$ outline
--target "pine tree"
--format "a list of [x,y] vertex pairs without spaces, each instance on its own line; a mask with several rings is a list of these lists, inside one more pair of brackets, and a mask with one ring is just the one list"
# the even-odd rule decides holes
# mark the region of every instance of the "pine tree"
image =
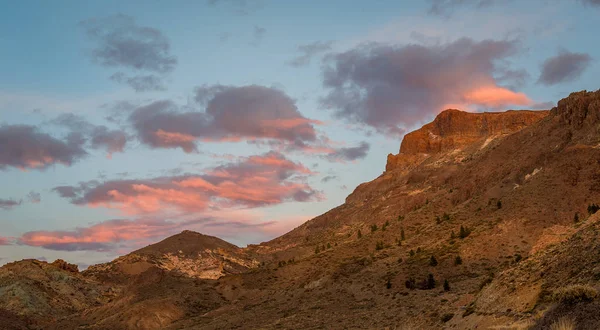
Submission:
[[449,283],[447,279],[445,279],[444,282],[443,287],[444,291],[450,291],[450,287]]
[[432,289],[435,288],[436,284],[435,278],[434,278],[433,274],[430,273],[428,276],[427,281],[427,287],[428,289]]
[[401,240],[404,241],[405,239],[405,232],[403,228],[401,230]]
[[430,263],[429,264],[434,267],[438,265],[438,262],[436,258],[434,258],[436,257],[432,255],[430,259]]

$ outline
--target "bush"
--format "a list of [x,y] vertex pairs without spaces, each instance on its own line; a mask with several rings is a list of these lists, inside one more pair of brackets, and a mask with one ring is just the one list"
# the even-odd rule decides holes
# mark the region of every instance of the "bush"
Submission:
[[320,253],[320,249],[318,245],[315,249],[315,254],[316,254]]
[[579,221],[579,214],[577,213],[575,213],[574,218],[574,223],[578,223]]
[[429,261],[430,266],[433,266],[434,267],[438,265],[438,262],[436,258],[434,258],[436,257],[432,255],[430,259],[430,263]]
[[400,222],[400,221],[404,220],[405,217],[403,215],[399,215],[397,220]]
[[471,232],[471,229],[464,227],[461,225],[459,233],[459,238],[462,239],[463,239],[469,236]]
[[595,214],[599,209],[600,211],[600,206],[594,203],[593,204],[589,204],[587,210],[589,215]]
[[516,255],[515,253],[515,257],[514,262],[517,263],[521,261],[522,260],[522,256],[521,255],[517,253]]
[[435,278],[434,278],[433,274],[430,273],[428,276],[427,281],[427,287],[428,289],[432,289],[435,288],[436,284]]
[[414,278],[410,278],[405,281],[405,286],[407,289],[414,290],[416,287],[416,280]]
[[442,221],[448,221],[450,220],[450,216],[449,214],[445,212],[442,217]]
[[450,239],[453,240],[457,237],[456,236],[454,232],[455,231],[451,231]]
[[449,283],[447,279],[445,279],[443,285],[444,292],[445,291],[450,291],[450,287]]
[[552,296],[552,300],[558,302],[571,305],[576,304],[582,302],[589,302],[594,300],[598,295],[598,291],[593,287],[585,285],[572,285],[556,290]]
[[452,313],[447,313],[442,315],[441,320],[444,324],[445,323],[451,320],[454,316],[454,314]]
[[411,249],[409,252],[409,256],[413,257],[415,254],[414,250]]
[[405,239],[405,232],[403,227],[401,230],[401,240],[404,241]]
[[456,256],[455,261],[454,259],[454,264],[457,265],[461,265],[462,263],[462,258],[460,256]]
[[441,221],[440,217],[436,215],[435,219],[436,223],[436,224],[440,224],[441,222]]
[[327,243],[327,249],[330,249],[331,248],[331,244],[329,243]]
[[561,318],[560,318],[554,323],[550,326],[550,330],[575,330],[576,326],[574,321],[569,318],[563,317]]
[[362,238],[362,235],[361,230],[358,230],[357,235],[358,238]]
[[387,289],[391,289],[392,287],[391,281],[389,278],[386,283],[386,287]]
[[384,249],[384,245],[383,241],[378,241],[376,244],[376,250],[380,250]]
[[371,232],[375,232],[378,228],[376,224],[372,224],[374,225],[371,225]]
[[497,202],[497,209],[501,209],[502,207],[502,203],[499,199]]

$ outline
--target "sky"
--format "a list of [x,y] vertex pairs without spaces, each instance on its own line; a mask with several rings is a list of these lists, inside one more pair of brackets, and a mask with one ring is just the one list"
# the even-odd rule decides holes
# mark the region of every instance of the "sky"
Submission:
[[600,76],[600,45],[597,41],[600,6],[599,0],[540,0],[310,1],[228,0],[188,1],[25,1],[0,3],[0,265],[25,258],[45,260],[63,259],[83,266],[107,261],[187,229],[219,237],[240,246],[268,241],[343,203],[356,186],[383,174],[387,154],[398,153],[402,136],[430,121],[447,107],[475,112],[514,109],[549,109],[572,91],[600,89],[594,78]]

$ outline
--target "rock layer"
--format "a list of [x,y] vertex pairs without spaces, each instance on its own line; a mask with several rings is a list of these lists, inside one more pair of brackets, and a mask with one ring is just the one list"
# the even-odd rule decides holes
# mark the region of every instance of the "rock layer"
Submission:
[[434,121],[413,132],[406,134],[401,144],[399,155],[389,154],[386,167],[387,171],[406,167],[416,161],[422,160],[426,155],[449,151],[471,145],[477,141],[509,134],[516,132],[534,123],[547,116],[550,111],[518,111],[471,113],[453,109],[442,111]]

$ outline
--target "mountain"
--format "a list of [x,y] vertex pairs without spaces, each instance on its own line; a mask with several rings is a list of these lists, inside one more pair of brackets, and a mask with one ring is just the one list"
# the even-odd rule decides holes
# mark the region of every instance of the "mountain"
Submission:
[[[373,181],[361,184],[346,199],[345,203],[269,242],[239,248],[217,238],[187,231],[78,274],[42,262],[40,271],[32,260],[0,267],[0,293],[13,286],[46,297],[65,299],[55,311],[38,307],[39,313],[30,313],[31,295],[0,301],[0,317],[15,321],[15,326],[44,328],[145,329],[317,328],[486,329],[545,329],[565,316],[580,329],[600,328],[598,290],[600,279],[599,211],[600,197],[600,91],[573,93],[550,111],[515,111],[475,114],[450,109],[439,114],[433,122],[405,136],[398,155],[389,155],[385,172]],[[70,299],[69,287],[93,290]],[[41,290],[49,285],[54,291]],[[62,277],[74,278],[61,282]]]

